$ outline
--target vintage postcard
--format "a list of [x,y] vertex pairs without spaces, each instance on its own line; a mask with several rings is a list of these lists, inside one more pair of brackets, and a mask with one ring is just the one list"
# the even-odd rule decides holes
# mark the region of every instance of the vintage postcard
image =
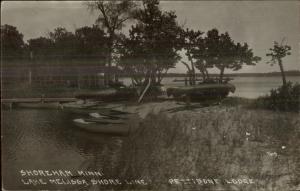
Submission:
[[98,1],[1,1],[1,168],[2,190],[92,190],[213,191],[300,191],[300,29],[300,1],[206,1],[112,0]]

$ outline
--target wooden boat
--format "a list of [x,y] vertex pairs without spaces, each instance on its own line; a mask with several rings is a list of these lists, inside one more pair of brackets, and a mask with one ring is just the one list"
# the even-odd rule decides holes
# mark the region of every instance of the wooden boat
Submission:
[[102,90],[94,92],[81,93],[74,96],[78,99],[87,100],[87,99],[92,100],[98,100],[108,102],[122,101],[126,101],[136,99],[137,95],[137,91],[136,88],[124,88],[124,87],[117,89],[113,88],[109,88]]
[[235,89],[235,86],[229,83],[223,84],[211,83],[213,84],[201,84],[193,86],[191,86],[171,87],[167,89],[167,93],[168,97],[172,96],[175,98],[184,98],[182,97],[188,98],[191,100],[200,101],[204,100],[217,99],[221,99],[227,97],[230,92],[234,93]]
[[26,102],[28,103],[24,102],[26,103],[16,103],[17,107],[23,108],[27,108],[42,109],[62,109],[62,104],[61,104],[58,102]]
[[[140,102],[145,93],[145,97],[157,97],[157,96],[162,94],[163,90],[162,91],[163,87],[161,86],[150,86],[150,84],[145,88],[144,86],[128,87],[122,87],[117,89],[113,88],[109,88],[105,89],[99,91],[82,93],[76,95],[74,96],[78,99],[85,100],[93,100],[102,101],[106,103],[109,102],[113,102],[132,101],[136,101],[140,97],[139,102]],[[147,91],[141,92],[143,91],[141,90],[149,90]]]
[[95,122],[99,124],[103,124],[105,125],[109,124],[110,126],[110,124],[115,125],[120,125],[125,124],[124,121],[125,120],[119,119],[115,119],[117,118],[111,119],[107,118],[101,119],[96,119],[90,118],[92,119],[84,119],[85,122]]
[[96,119],[107,119],[112,120],[127,119],[124,117],[120,117],[120,114],[113,115],[104,113],[92,112],[94,113],[89,113],[89,116]]
[[80,119],[75,119],[73,120],[74,124],[80,128],[90,132],[100,133],[111,134],[128,134],[130,130],[129,126],[128,126],[124,123],[120,122],[116,122],[105,120],[92,120],[84,119],[78,118]]
[[89,117],[90,116],[94,118],[101,118],[106,117],[96,112],[92,112],[94,113],[89,113]]
[[80,109],[84,109],[93,107],[98,105],[98,102],[86,102],[82,100],[75,102],[71,102],[62,104],[63,108],[67,108]]

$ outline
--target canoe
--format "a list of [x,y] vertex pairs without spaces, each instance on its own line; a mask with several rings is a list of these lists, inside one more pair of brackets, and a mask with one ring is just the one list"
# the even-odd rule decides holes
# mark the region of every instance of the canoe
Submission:
[[102,125],[102,124],[105,125],[120,125],[125,124],[124,121],[125,120],[119,119],[111,119],[107,118],[101,119],[95,119],[92,118],[88,119],[84,119],[85,122],[95,122]]
[[23,108],[27,108],[42,109],[62,109],[62,104],[61,104],[58,102],[33,102],[31,103],[27,102],[29,103],[16,103],[17,107]]
[[96,118],[102,118],[106,117],[96,112],[92,112],[94,113],[89,113],[89,116]]
[[189,97],[191,100],[195,100],[199,101],[204,100],[224,98],[231,92],[234,93],[235,89],[235,86],[229,83],[225,83],[227,84],[203,84],[192,86],[172,87],[171,87],[167,89],[167,93],[168,97],[172,96],[175,98]]
[[84,130],[91,132],[97,133],[114,134],[128,134],[130,130],[130,129],[126,124],[118,122],[114,122],[90,120],[80,118],[78,119],[74,119],[73,121],[76,126]]
[[71,102],[62,104],[63,108],[69,108],[80,109],[84,109],[93,107],[98,105],[98,102],[85,102],[81,100],[76,102]]
[[94,113],[89,113],[89,116],[96,119],[103,119],[114,120],[125,119],[127,118],[121,117],[117,114],[118,115],[112,115],[103,113],[93,112]]

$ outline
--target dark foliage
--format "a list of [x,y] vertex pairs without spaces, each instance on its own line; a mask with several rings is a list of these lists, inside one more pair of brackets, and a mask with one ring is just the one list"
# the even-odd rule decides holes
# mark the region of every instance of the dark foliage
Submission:
[[271,61],[266,63],[271,63],[271,66],[275,65],[273,64],[278,64],[280,69],[283,82],[283,85],[286,85],[286,79],[283,65],[282,60],[285,57],[289,55],[291,55],[291,47],[287,45],[284,45],[282,44],[283,42],[279,45],[279,43],[275,41],[274,44],[273,48],[270,48],[270,52],[265,55],[271,57]]
[[135,85],[142,85],[148,82],[149,78],[153,84],[160,83],[164,74],[171,68],[175,66],[175,64],[180,58],[178,52],[180,48],[179,45],[178,40],[180,40],[180,35],[181,29],[177,23],[175,13],[171,11],[170,12],[162,11],[159,7],[159,1],[153,0],[143,1],[143,8],[136,11],[135,18],[138,23],[132,26],[129,32],[129,38],[124,37],[122,41],[123,46],[119,53],[121,53],[120,64],[124,70],[132,75],[132,80]]
[[55,28],[54,31],[50,32],[48,37],[41,37],[29,39],[26,44],[23,40],[23,35],[18,31],[16,27],[8,25],[2,25],[1,28],[1,55],[4,60],[11,59],[45,59],[49,60],[56,59],[54,60],[71,59],[100,59],[104,60],[105,56],[107,53],[107,36],[104,31],[95,25],[91,27],[86,26],[81,28],[76,29],[74,34],[62,27]]
[[270,110],[288,111],[299,112],[300,110],[300,84],[297,83],[293,84],[292,82],[288,82],[285,86],[283,85],[276,89],[272,89],[270,92],[270,95],[258,98],[255,103],[254,102],[255,107],[261,108],[272,109]]
[[[230,69],[234,71],[241,69],[243,65],[254,65],[259,62],[261,58],[254,55],[253,51],[249,47],[247,43],[242,44],[240,43],[235,43],[231,38],[227,32],[223,33],[219,33],[218,29],[213,29],[207,32],[207,36],[204,40],[205,49],[201,49],[201,51],[196,51],[196,55],[205,58],[204,62],[211,64],[220,70],[220,82],[222,82],[224,74],[225,69]],[[203,61],[199,63],[201,67],[201,65]]]
[[9,58],[18,56],[17,57],[23,56],[22,55],[22,51],[24,47],[23,34],[22,34],[18,31],[16,27],[9,25],[1,25],[1,57],[4,58],[4,57]]
[[[96,11],[99,14],[95,24],[106,30],[107,36],[107,49],[106,60],[108,67],[112,68],[112,62],[117,64],[115,56],[117,43],[119,34],[116,32],[121,30],[125,25],[126,22],[133,19],[133,15],[137,6],[136,3],[130,0],[114,1],[108,1],[99,0],[93,1],[87,3],[88,8],[92,11]],[[112,81],[112,75],[109,73],[107,73],[107,78]],[[114,80],[117,81],[117,78]]]

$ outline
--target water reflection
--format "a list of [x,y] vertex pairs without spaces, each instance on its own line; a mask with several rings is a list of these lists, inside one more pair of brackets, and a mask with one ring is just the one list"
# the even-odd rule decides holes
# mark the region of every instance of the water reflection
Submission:
[[[118,162],[120,149],[123,141],[127,137],[120,137],[108,135],[94,134],[81,130],[72,123],[73,118],[83,117],[86,114],[78,113],[78,114],[66,111],[52,110],[43,110],[17,109],[16,110],[6,111],[2,111],[2,153],[3,169],[2,171],[5,189],[29,189],[32,187],[24,185],[20,180],[22,178],[19,171],[22,169],[35,169],[56,170],[60,169],[69,170],[98,170],[102,172],[107,176],[114,176],[114,168]],[[39,185],[32,188],[38,189]]]
[[[265,77],[262,76],[258,77],[234,77],[234,80],[233,80],[229,82],[236,86],[236,90],[234,94],[230,94],[230,96],[233,96],[249,98],[256,98],[267,94],[271,91],[270,90],[278,87],[282,84],[282,80],[280,76],[275,76]],[[182,80],[184,81],[184,77],[167,77],[163,78],[162,83],[163,84],[167,87],[172,86],[184,86],[184,82],[178,82],[174,82],[174,79]],[[287,76],[287,80],[292,82],[295,83],[300,83],[300,77],[298,76]],[[126,85],[130,85],[131,81],[129,78],[123,78],[122,80]]]

